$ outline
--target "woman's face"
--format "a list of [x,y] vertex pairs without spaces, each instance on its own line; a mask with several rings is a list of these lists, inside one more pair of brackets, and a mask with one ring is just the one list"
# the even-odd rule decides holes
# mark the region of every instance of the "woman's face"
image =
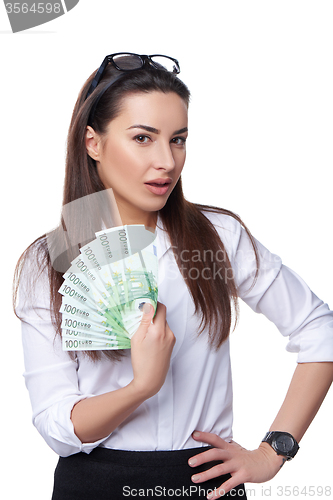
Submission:
[[163,207],[180,176],[184,165],[186,154],[185,142],[187,137],[188,114],[185,102],[175,93],[163,93],[159,91],[154,91],[149,93],[138,93],[129,95],[124,98],[120,114],[109,123],[107,133],[101,138],[88,126],[86,140],[88,154],[95,160],[100,178],[106,188],[112,188],[118,207],[123,224],[140,223],[155,228],[157,211]]

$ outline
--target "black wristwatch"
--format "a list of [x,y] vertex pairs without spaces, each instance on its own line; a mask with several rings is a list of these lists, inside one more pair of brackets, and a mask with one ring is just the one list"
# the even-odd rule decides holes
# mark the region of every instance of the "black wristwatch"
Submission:
[[267,432],[262,442],[267,442],[275,450],[277,454],[286,457],[287,460],[291,460],[296,454],[299,448],[298,442],[294,439],[292,435],[286,432],[276,431]]

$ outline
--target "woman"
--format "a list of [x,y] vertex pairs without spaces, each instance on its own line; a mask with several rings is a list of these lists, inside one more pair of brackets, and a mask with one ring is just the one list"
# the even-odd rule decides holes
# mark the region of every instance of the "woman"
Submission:
[[[62,275],[79,251],[78,246],[65,244],[64,224],[48,238],[42,237],[32,244],[20,260],[23,264],[17,313],[22,320],[27,384],[32,402],[35,425],[46,441],[60,456],[55,475],[53,499],[120,498],[124,496],[234,497],[246,498],[243,482],[262,482],[271,479],[286,461],[296,455],[299,442],[318,409],[331,383],[333,375],[333,313],[309,289],[299,277],[253,238],[238,216],[226,210],[191,203],[183,198],[181,176],[186,154],[188,89],[178,78],[179,66],[176,60],[166,57],[114,54],[106,57],[97,73],[89,78],[82,89],[75,107],[69,131],[63,209],[76,200],[87,199],[88,205],[96,194],[112,190],[122,224],[142,224],[156,230],[159,265],[159,301],[154,321],[152,309],[146,304],[140,327],[132,339],[131,351],[89,351],[70,356],[61,349],[60,287],[63,281]],[[288,350],[299,352],[298,364],[286,398],[269,431],[256,450],[248,451],[232,441],[232,393],[228,338],[238,297],[269,318],[289,340]],[[71,226],[76,233],[71,242],[85,243],[93,232],[111,224],[109,211],[91,204],[91,209],[72,215]],[[54,241],[63,252],[53,250]]]

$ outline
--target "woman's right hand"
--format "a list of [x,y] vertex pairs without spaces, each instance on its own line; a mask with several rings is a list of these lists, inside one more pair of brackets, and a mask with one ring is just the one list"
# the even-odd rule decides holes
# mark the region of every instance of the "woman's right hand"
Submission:
[[172,352],[176,339],[166,320],[166,306],[158,302],[156,313],[153,323],[151,322],[154,312],[152,305],[146,303],[143,309],[149,309],[148,313],[144,312],[140,326],[134,335],[131,340],[131,357],[133,372],[133,379],[132,384],[139,393],[143,395],[146,400],[156,394],[162,386],[165,380],[169,366]]

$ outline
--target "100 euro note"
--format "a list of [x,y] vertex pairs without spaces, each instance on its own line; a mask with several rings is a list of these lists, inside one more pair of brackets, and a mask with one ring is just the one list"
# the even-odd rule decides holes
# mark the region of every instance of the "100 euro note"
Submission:
[[[156,247],[151,241],[156,237],[149,232],[148,236],[144,226],[126,226],[96,233],[96,239],[80,249],[81,253],[72,263],[71,267],[64,275],[64,282],[59,291],[63,296],[61,309],[62,317],[62,326],[63,346],[64,350],[109,349],[121,349],[130,348],[130,339],[138,328],[142,315],[142,307],[145,302],[150,302],[156,311],[158,290],[157,285],[158,265]],[[142,248],[145,243],[149,243],[146,247]]]

